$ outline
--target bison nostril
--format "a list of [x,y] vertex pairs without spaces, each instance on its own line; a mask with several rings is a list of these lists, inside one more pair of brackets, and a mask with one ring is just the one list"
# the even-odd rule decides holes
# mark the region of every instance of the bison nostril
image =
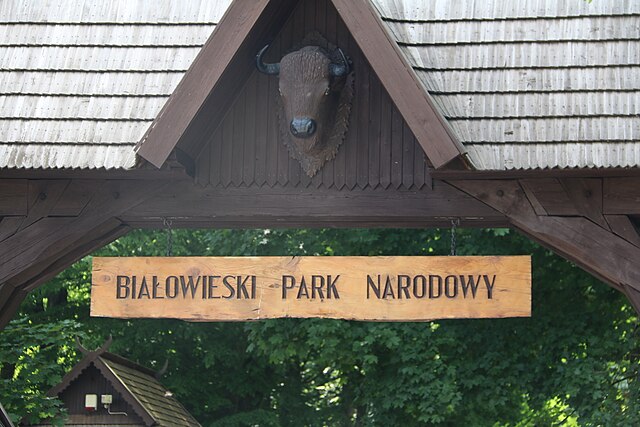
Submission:
[[295,118],[291,121],[290,126],[290,130],[292,134],[296,137],[301,138],[306,138],[312,136],[315,132],[317,127],[315,121],[307,117],[300,118]]
[[314,134],[316,130],[316,124],[314,120],[309,120],[308,124],[307,125],[307,133],[310,135]]

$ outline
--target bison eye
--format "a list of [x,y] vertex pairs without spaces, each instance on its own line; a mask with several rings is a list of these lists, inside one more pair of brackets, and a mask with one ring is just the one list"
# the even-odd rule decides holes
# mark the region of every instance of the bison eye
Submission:
[[330,94],[330,87],[327,87],[325,90],[324,95],[327,96]]

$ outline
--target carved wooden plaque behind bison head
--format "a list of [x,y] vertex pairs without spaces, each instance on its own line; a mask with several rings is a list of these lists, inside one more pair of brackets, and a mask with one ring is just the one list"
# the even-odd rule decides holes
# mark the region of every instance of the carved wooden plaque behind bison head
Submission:
[[348,129],[354,90],[353,86],[354,76],[348,59],[342,50],[331,44],[318,33],[312,33],[305,38],[302,44],[282,57],[280,63],[264,64],[263,57],[268,45],[257,54],[256,61],[258,70],[266,74],[279,76],[278,118],[281,138],[288,149],[291,156],[299,161],[304,171],[309,177],[313,177],[324,164],[335,157]]

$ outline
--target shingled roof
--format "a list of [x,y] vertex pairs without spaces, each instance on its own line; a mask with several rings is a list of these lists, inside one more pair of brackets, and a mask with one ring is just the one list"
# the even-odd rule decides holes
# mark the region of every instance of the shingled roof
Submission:
[[19,168],[116,168],[125,169],[134,167],[136,162],[133,149],[181,78],[227,8],[229,0],[204,1],[198,0],[70,0],[48,1],[7,0],[0,2],[0,167]]
[[[137,421],[144,426],[200,427],[200,425],[164,386],[157,379],[154,371],[102,349],[87,354],[62,380],[58,385],[49,391],[49,395],[60,397],[68,407],[73,424],[88,424],[92,425],[105,424],[115,425],[120,423],[129,425]],[[113,390],[120,395],[114,399],[116,414],[126,408],[129,416],[108,416],[102,413],[90,414],[77,414],[77,401],[82,400],[87,393],[104,394]],[[96,380],[96,376],[101,376],[104,380]]]
[[373,0],[387,27],[400,46],[427,91],[432,95],[477,169],[598,168],[639,166],[640,159],[640,0],[592,1],[522,0],[516,1],[492,0]]
[[[390,34],[396,40],[411,66],[464,146],[475,169],[493,170],[555,168],[592,168],[637,167],[640,163],[640,40],[640,0],[593,1],[524,0],[512,3],[499,0],[420,1],[416,0],[371,0]],[[32,2],[24,0],[5,0],[0,7],[0,168],[134,168],[137,161],[133,150],[229,6],[230,0],[135,0]]]

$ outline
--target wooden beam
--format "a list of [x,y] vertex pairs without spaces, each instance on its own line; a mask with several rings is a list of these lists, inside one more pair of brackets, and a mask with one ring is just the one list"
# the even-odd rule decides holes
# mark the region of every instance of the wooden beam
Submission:
[[[190,133],[195,134],[197,141],[202,142],[203,129],[214,127],[235,97],[238,90],[254,69],[254,56],[262,45],[270,40],[289,14],[290,8],[294,1],[255,0],[251,1],[233,1],[229,8],[169,99],[137,146],[138,154],[157,167],[161,167],[171,152],[183,138],[199,113],[206,107],[209,111],[196,124],[198,130]],[[188,146],[194,141],[186,141],[186,146],[181,146],[191,157],[195,157]]]
[[611,215],[640,215],[640,178],[634,177],[626,177],[622,178],[604,178],[603,205],[603,213]]
[[391,38],[369,0],[331,0],[355,40],[425,152],[427,157],[437,170],[463,154],[465,150],[435,106],[432,100],[399,49],[396,41]]
[[119,238],[128,232],[130,228],[113,219],[95,229],[89,231],[79,240],[74,242],[65,249],[44,260],[39,260],[18,276],[3,284],[0,290],[0,329],[4,328],[8,322],[12,319],[26,295],[31,291],[50,280],[69,266],[88,254]]
[[[19,228],[11,221],[6,238],[0,241],[0,282],[2,286],[0,292],[0,327],[6,324],[14,314],[25,295],[31,290],[48,280],[81,257],[122,235],[129,229],[115,219],[120,213],[130,207],[143,202],[145,197],[152,195],[167,184],[162,181],[153,182],[147,181],[107,181],[90,183],[86,181],[70,184],[69,182],[41,183],[36,182],[33,188],[40,189],[40,183],[56,195],[47,203],[48,197],[41,197],[39,190],[33,200],[33,208],[30,214],[21,224],[28,223],[24,228]],[[50,214],[56,207],[63,212],[76,212],[80,209],[79,216],[65,217],[38,217]],[[70,190],[69,197],[76,200],[70,203],[64,202],[65,190]]]
[[7,217],[3,217],[0,221],[0,242],[1,242],[16,233],[18,229],[26,217],[22,216],[9,216]]
[[[352,217],[329,217],[322,219],[317,218],[312,221],[307,217],[293,217],[269,219],[252,217],[174,217],[170,216],[173,228],[208,229],[258,229],[265,228],[280,229],[303,228],[433,228],[451,228],[451,218],[444,218],[438,219],[417,217],[397,219],[392,222],[381,218],[369,217],[356,218]],[[472,228],[507,228],[511,225],[506,218],[461,218],[459,227]],[[137,217],[126,216],[121,219],[132,228],[155,229],[162,229],[167,227],[163,224],[163,218],[159,216]]]
[[26,215],[28,207],[28,181],[23,179],[16,179],[12,180],[0,180],[0,216],[21,216]]
[[[582,216],[547,216],[537,215],[518,180],[498,180],[496,181],[455,181],[451,183],[469,194],[474,196],[506,215],[514,227],[532,238],[557,252],[603,280],[615,288],[629,294],[629,289],[640,292],[640,249],[602,226]],[[635,309],[640,310],[640,306],[634,304]]]
[[70,180],[30,180],[28,194],[28,209],[27,216],[20,226],[18,230],[19,231],[24,229],[38,220],[49,215],[53,208],[58,202],[70,184]]
[[403,225],[422,226],[435,223],[449,225],[452,218],[460,218],[467,223],[483,224],[483,222],[505,224],[503,215],[443,182],[434,182],[433,190],[426,188],[419,190],[368,190],[346,191],[298,188],[245,188],[223,189],[202,188],[186,183],[172,184],[160,193],[124,213],[121,218],[127,223],[139,226],[147,221],[153,225],[162,216],[172,217],[189,225],[189,218],[195,219],[202,225],[209,221],[211,227],[219,227],[221,222],[242,227],[272,227],[277,224],[305,227],[324,226],[337,227],[342,226],[355,227],[376,224],[380,226],[394,226]]
[[79,217],[53,217],[43,218],[10,237],[0,243],[0,284],[8,281],[30,267],[36,262],[57,253],[67,245],[81,238],[91,229],[119,214],[128,208],[142,202],[146,198],[167,184],[163,182],[152,182],[130,183],[122,181],[111,182],[107,181],[97,188],[90,204]]
[[606,215],[605,218],[610,228],[614,233],[623,238],[635,246],[640,247],[640,235],[637,230],[633,223],[628,216],[624,215]]

